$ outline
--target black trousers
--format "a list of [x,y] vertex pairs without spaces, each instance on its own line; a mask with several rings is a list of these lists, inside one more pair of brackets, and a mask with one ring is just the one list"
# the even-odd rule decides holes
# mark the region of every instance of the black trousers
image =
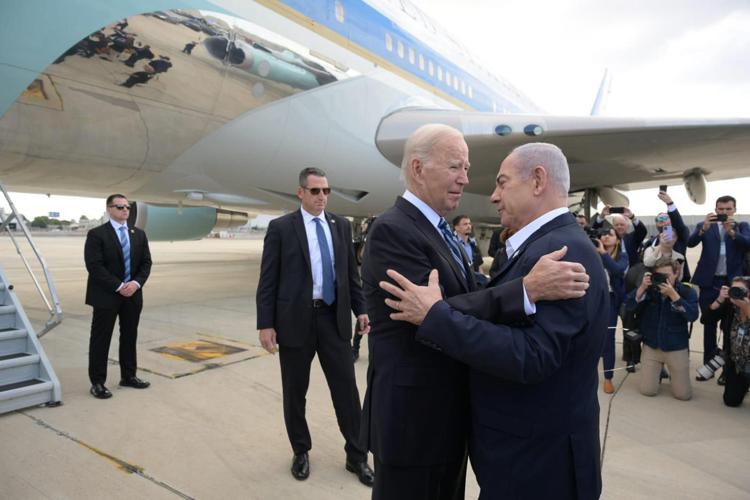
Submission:
[[371,500],[463,500],[465,495],[465,487],[467,456],[465,455],[461,460],[433,466],[417,467],[405,467],[383,464],[375,456],[375,481]]
[[142,300],[130,300],[123,300],[118,308],[110,309],[94,307],[91,329],[89,348],[89,377],[92,384],[105,383],[107,376],[107,362],[110,345],[115,322],[119,317],[120,336],[119,341],[119,359],[121,375],[123,379],[135,376],[137,369],[136,344],[138,324],[142,307]]
[[741,405],[746,395],[750,385],[743,373],[738,374],[736,371],[736,366],[733,361],[728,360],[724,368],[723,373],[725,377],[725,384],[723,396],[724,401],[727,406],[734,407]]
[[294,453],[299,454],[311,449],[311,437],[305,416],[306,396],[309,385],[311,363],[316,352],[328,384],[339,428],[345,440],[345,451],[348,459],[355,462],[366,461],[367,454],[360,440],[361,403],[355,379],[354,366],[350,343],[338,335],[335,307],[313,309],[313,322],[310,335],[302,347],[293,347],[279,346],[279,350],[282,382],[284,415],[288,436]]

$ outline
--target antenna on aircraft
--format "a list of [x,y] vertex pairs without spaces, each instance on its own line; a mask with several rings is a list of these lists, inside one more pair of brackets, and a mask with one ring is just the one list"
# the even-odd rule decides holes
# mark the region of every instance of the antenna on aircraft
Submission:
[[595,101],[591,110],[591,116],[597,116],[602,114],[605,110],[609,95],[610,94],[611,80],[610,74],[608,68],[605,71],[599,87]]

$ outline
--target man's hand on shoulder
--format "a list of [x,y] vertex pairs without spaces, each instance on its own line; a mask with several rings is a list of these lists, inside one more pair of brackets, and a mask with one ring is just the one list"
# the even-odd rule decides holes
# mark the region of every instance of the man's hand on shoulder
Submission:
[[542,256],[527,275],[523,279],[523,285],[529,299],[533,303],[544,300],[548,301],[579,298],[584,296],[589,286],[589,277],[581,263],[561,261],[567,252],[567,246],[563,246],[561,249]]
[[263,348],[270,353],[274,354],[278,351],[276,339],[278,337],[274,328],[268,328],[259,330],[259,340]]

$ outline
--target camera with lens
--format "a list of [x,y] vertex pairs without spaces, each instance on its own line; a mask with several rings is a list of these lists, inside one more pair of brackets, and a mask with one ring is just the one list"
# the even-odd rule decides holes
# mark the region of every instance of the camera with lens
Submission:
[[728,294],[729,298],[738,300],[742,300],[748,296],[748,292],[745,288],[733,286],[729,289]]
[[597,229],[587,229],[586,232],[595,247],[598,247],[598,242],[601,237],[602,236],[610,234],[610,228],[601,228]]
[[697,369],[698,374],[705,379],[709,379],[713,377],[715,372],[717,370],[725,365],[725,360],[723,351],[720,351],[705,364]]
[[659,285],[664,284],[668,282],[668,277],[666,274],[655,272],[651,273],[651,284],[649,290],[656,294],[660,294]]

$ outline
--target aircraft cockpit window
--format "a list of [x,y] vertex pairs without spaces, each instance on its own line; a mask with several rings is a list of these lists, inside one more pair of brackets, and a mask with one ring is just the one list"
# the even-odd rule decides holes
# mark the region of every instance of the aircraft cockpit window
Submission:
[[343,23],[345,20],[345,12],[344,8],[342,4],[339,0],[336,0],[335,5],[335,16],[336,20],[340,23]]
[[385,38],[385,42],[387,51],[392,52],[393,50],[393,41],[392,37],[390,33],[386,33]]

